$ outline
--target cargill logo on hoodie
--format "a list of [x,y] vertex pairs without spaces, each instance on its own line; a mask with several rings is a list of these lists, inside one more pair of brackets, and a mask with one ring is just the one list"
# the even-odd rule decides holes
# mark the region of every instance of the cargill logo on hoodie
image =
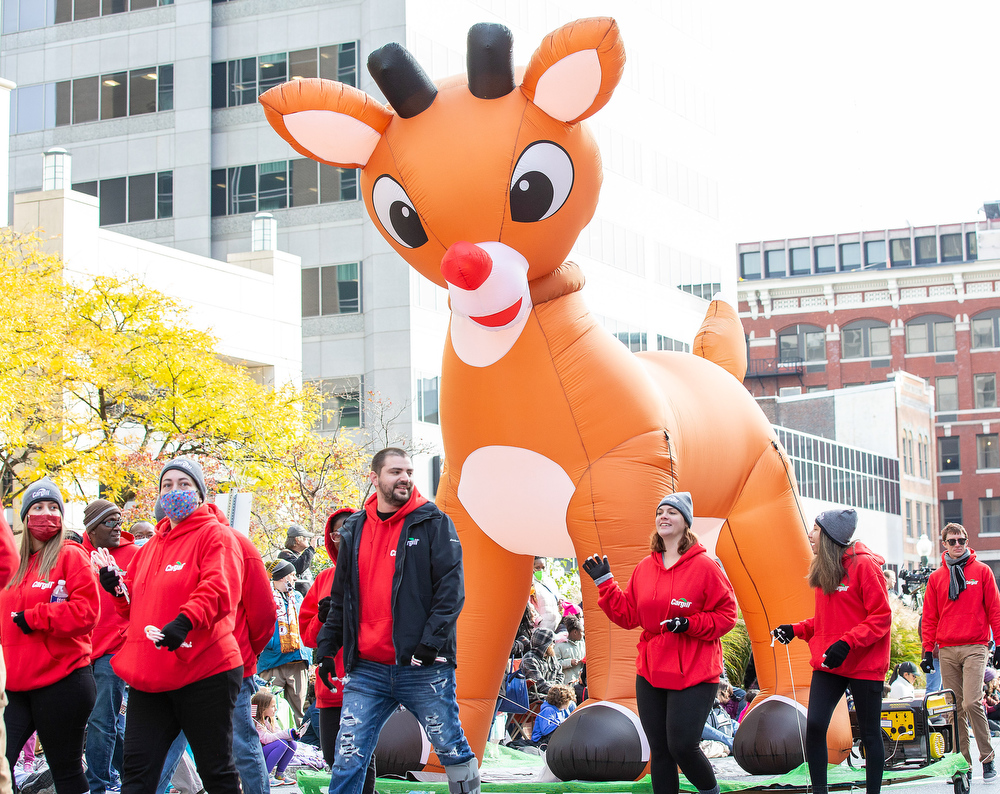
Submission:
[[849,585],[844,584],[840,584],[836,589],[837,592],[847,592],[849,589]]
[[688,599],[681,597],[683,598],[670,600],[671,605],[675,605],[683,608],[687,608],[693,605]]
[[165,568],[165,572],[172,572],[181,571],[186,563],[184,562],[179,561],[171,565],[167,565]]

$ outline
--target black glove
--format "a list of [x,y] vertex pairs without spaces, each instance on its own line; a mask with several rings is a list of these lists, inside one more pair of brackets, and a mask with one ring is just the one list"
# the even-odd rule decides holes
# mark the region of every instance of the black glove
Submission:
[[331,682],[331,678],[335,680],[337,679],[334,657],[326,656],[321,658],[317,668],[317,675],[327,688],[332,691],[336,691],[335,685]]
[[120,572],[109,567],[102,567],[99,571],[99,581],[103,589],[110,594],[114,596],[122,596]]
[[33,630],[28,624],[25,618],[24,611],[20,611],[12,615],[12,620],[20,629],[25,634],[29,634],[33,632]]
[[293,740],[299,740],[301,737],[301,730],[294,728],[290,730],[290,735]]
[[774,629],[771,633],[776,640],[782,644],[787,645],[794,639],[794,629],[792,624],[781,624]]
[[429,647],[421,642],[414,651],[411,661],[411,665],[428,667],[434,665],[437,655],[437,649]]
[[993,650],[991,657],[991,666],[995,669],[1000,667],[1000,645],[996,645]]
[[935,668],[932,651],[924,651],[922,659],[920,663],[920,667],[925,674],[933,673]]
[[165,647],[170,651],[176,651],[183,643],[187,635],[192,630],[193,625],[189,619],[182,613],[177,616],[174,620],[162,627],[163,638],[155,643],[157,647]]
[[611,576],[611,571],[607,556],[600,557],[596,554],[591,557],[586,559],[582,564],[583,570],[597,583],[606,579]]
[[823,666],[829,669],[835,669],[842,665],[851,649],[849,645],[843,640],[838,640],[827,649],[823,663]]
[[329,612],[332,600],[332,596],[326,596],[318,601],[317,608],[317,617],[321,623],[325,623]]
[[687,631],[689,627],[689,619],[685,617],[675,617],[668,620],[664,624],[669,631],[673,633],[683,633]]

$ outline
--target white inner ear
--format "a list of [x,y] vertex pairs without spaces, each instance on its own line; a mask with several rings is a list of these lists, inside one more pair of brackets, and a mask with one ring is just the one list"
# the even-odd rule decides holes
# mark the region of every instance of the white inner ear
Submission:
[[335,163],[366,165],[381,136],[376,130],[349,115],[327,110],[307,110],[284,115],[283,119],[288,130],[298,143],[320,159]]
[[560,121],[567,122],[577,118],[593,104],[600,88],[602,76],[599,57],[596,49],[588,49],[565,56],[544,72],[538,81],[533,103],[552,117]]

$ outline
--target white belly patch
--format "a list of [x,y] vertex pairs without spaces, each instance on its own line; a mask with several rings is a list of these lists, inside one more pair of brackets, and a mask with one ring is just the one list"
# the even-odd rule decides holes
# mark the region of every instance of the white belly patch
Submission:
[[462,468],[457,494],[462,504],[483,532],[502,547],[514,553],[558,557],[574,557],[575,551],[567,530],[566,513],[575,488],[569,476],[561,466],[541,454],[523,448],[503,446],[489,446],[477,449],[468,456]]

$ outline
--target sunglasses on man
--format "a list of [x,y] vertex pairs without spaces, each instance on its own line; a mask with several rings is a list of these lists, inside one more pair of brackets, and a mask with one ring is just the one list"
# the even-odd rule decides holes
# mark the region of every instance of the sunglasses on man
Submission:
[[950,538],[945,541],[949,546],[953,547],[957,545],[964,546],[967,542],[967,538]]

